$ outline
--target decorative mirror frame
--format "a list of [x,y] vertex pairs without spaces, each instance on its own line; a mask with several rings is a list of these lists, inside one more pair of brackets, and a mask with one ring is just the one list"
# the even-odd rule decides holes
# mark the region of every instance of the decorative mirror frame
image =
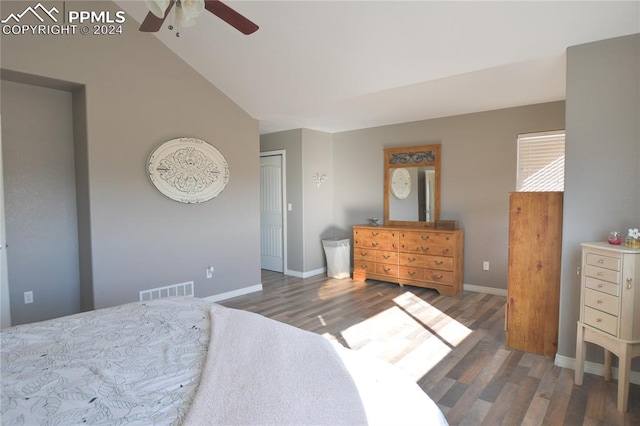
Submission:
[[[384,150],[384,224],[387,226],[403,226],[419,228],[434,228],[440,216],[440,184],[441,144],[428,144],[430,145],[409,146],[386,148]],[[434,167],[435,173],[434,196],[434,205],[433,220],[429,222],[415,221],[406,221],[390,220],[389,199],[391,195],[390,184],[390,174],[393,169],[408,167]]]

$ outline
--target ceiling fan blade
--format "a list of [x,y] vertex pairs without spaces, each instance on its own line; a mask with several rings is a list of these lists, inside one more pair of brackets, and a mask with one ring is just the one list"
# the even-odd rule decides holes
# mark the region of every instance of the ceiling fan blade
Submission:
[[225,4],[218,0],[205,0],[205,8],[210,12],[217,16],[224,21],[244,34],[248,35],[258,30],[259,26],[254,23]]
[[140,31],[145,32],[157,32],[162,26],[164,22],[175,3],[175,0],[171,0],[165,12],[164,17],[160,18],[153,13],[149,12],[139,28]]

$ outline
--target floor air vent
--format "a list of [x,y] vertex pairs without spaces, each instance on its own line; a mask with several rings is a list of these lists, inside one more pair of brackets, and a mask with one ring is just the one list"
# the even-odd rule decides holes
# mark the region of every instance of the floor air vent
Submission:
[[176,296],[193,296],[194,292],[193,288],[194,284],[192,280],[191,282],[187,282],[168,286],[145,290],[139,292],[139,301],[145,301],[169,297]]

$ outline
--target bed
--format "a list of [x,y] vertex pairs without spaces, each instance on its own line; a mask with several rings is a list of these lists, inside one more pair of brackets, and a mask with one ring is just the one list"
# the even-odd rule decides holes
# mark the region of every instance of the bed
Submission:
[[70,425],[74,424],[121,425],[296,424],[414,424],[445,425],[446,420],[434,402],[409,378],[390,365],[364,356],[314,334],[252,313],[228,308],[193,297],[173,297],[124,305],[6,329],[1,332],[1,397],[0,416],[3,425]]

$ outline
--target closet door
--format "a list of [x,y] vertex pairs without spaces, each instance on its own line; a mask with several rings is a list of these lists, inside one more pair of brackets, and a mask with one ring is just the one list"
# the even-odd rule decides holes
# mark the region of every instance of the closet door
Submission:
[[510,194],[508,274],[508,294],[506,322],[506,345],[515,349],[553,357],[557,351],[558,331],[560,275],[561,261],[562,217],[563,192],[515,192]]

